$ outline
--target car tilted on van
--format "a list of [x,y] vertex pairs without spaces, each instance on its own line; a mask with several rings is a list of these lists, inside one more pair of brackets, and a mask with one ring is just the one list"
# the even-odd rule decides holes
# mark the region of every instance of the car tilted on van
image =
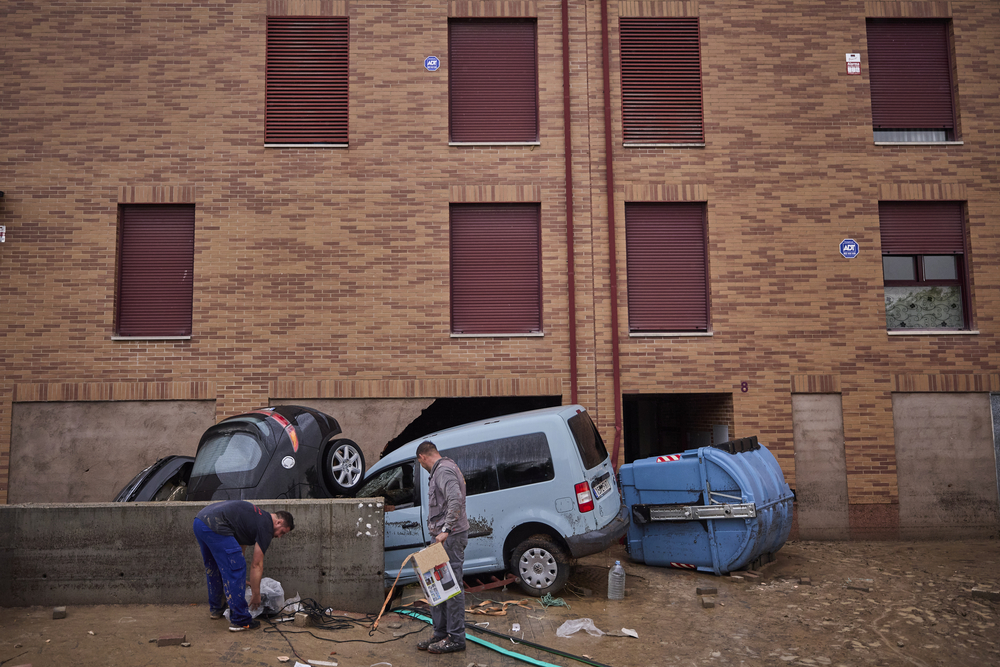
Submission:
[[[356,497],[385,497],[385,577],[388,585],[395,579],[406,556],[425,547],[431,539],[426,526],[428,474],[416,461],[416,447],[425,440],[433,441],[442,455],[455,460],[465,476],[467,487],[467,513],[470,525],[469,542],[465,552],[464,573],[471,574],[510,570],[526,593],[538,596],[558,592],[567,580],[572,559],[602,551],[625,535],[629,523],[607,450],[587,411],[577,404],[518,413],[459,426],[426,435],[392,451],[370,470]],[[399,577],[401,584],[417,580],[408,566]]]

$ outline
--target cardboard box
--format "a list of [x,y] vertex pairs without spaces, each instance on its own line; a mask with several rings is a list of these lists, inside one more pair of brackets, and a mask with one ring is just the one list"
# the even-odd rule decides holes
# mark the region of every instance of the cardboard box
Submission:
[[414,554],[413,561],[413,566],[425,596],[430,605],[435,606],[461,593],[461,582],[457,581],[446,552],[442,544],[435,542],[430,546]]

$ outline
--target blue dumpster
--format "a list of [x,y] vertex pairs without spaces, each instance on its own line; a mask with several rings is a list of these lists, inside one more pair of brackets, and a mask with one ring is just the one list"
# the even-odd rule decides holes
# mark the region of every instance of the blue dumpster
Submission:
[[791,528],[793,495],[774,456],[752,436],[714,446],[689,450],[679,454],[646,459],[623,465],[620,470],[621,487],[631,515],[627,545],[631,559],[651,565],[677,567],[721,574],[744,568],[759,558],[772,554],[783,546]]

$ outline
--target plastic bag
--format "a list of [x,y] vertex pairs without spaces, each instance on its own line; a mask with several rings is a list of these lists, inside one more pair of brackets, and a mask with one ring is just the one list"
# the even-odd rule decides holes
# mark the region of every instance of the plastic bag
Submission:
[[271,578],[265,577],[261,579],[260,587],[261,599],[262,605],[267,612],[271,614],[278,612],[285,605],[284,591],[280,583]]
[[[256,609],[249,608],[250,602],[252,598],[252,592],[249,584],[245,590],[245,597],[251,618],[256,618],[266,611],[269,614],[275,614],[285,605],[284,592],[280,583],[273,579],[264,576],[261,581],[260,585],[261,599],[261,606]],[[227,621],[230,619],[228,607],[223,614]]]
[[295,596],[284,601],[284,605],[280,611],[286,615],[293,615],[294,613],[303,609],[300,596],[297,593]]
[[595,637],[604,635],[605,633],[596,627],[591,618],[580,618],[582,619],[569,620],[563,623],[556,631],[556,635],[563,638],[568,637],[580,630],[584,630],[590,635]]

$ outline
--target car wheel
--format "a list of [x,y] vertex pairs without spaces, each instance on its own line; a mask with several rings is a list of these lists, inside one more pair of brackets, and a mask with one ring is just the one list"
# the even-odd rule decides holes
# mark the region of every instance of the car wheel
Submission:
[[570,571],[570,559],[566,551],[547,535],[537,534],[526,539],[513,550],[509,569],[518,577],[518,584],[525,593],[537,597],[555,593],[562,589],[568,579]]
[[359,446],[354,441],[347,439],[331,441],[327,447],[324,457],[324,477],[332,495],[351,495],[360,488],[364,478],[365,466],[364,456]]

